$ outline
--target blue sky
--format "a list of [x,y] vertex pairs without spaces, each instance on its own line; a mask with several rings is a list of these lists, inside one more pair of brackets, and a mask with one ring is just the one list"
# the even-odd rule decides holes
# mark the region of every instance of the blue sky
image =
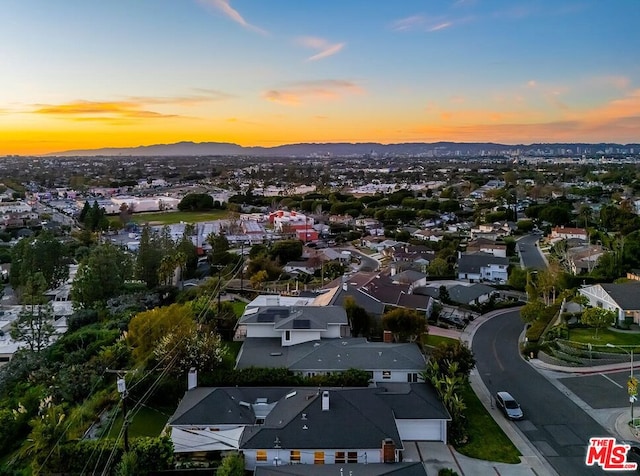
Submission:
[[436,0],[430,1],[169,0],[4,0],[0,26],[0,154],[33,154],[80,148],[132,146],[182,141],[225,141],[248,145],[272,145],[296,142],[376,141],[385,143],[447,140],[516,143],[568,141],[640,143],[640,64],[638,60],[640,5],[639,0],[531,1]]

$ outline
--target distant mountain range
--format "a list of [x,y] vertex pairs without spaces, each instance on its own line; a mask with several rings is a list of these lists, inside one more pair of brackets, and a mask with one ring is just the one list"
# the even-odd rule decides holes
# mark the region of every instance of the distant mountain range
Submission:
[[640,144],[592,143],[542,143],[511,145],[486,142],[478,143],[449,142],[384,144],[371,142],[359,143],[303,143],[283,145],[271,147],[244,147],[233,143],[211,142],[196,143],[192,142],[180,142],[172,144],[163,144],[125,148],[106,148],[83,150],[73,150],[47,154],[47,156],[217,156],[294,157],[313,157],[382,156],[388,155],[405,156],[448,156],[452,155],[463,156],[485,155],[509,153],[519,150],[524,153],[544,153],[559,154],[561,150],[569,151],[573,154],[594,154],[600,151],[604,153],[640,154]]

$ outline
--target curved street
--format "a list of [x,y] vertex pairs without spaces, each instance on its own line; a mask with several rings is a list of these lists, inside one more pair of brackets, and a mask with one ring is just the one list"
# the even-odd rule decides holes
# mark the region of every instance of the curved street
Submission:
[[492,397],[498,391],[508,391],[518,400],[523,409],[525,417],[522,421],[508,423],[516,428],[561,476],[570,475],[630,474],[627,472],[604,471],[598,467],[588,467],[585,463],[586,450],[589,438],[597,436],[611,436],[605,429],[571,399],[528,363],[520,357],[518,346],[518,339],[523,329],[523,323],[519,316],[519,311],[515,310],[497,315],[487,320],[475,330],[472,342],[472,349],[477,360],[476,371]]

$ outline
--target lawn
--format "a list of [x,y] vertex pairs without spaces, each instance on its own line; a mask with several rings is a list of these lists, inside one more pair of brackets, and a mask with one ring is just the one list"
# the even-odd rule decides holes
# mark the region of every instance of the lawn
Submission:
[[214,210],[206,212],[202,211],[197,212],[181,211],[173,211],[146,213],[135,213],[130,220],[140,225],[148,223],[152,225],[169,225],[182,222],[189,223],[195,223],[199,222],[219,220],[227,217],[228,213],[226,210]]
[[[598,330],[598,339],[595,338],[595,329],[591,328],[575,328],[569,330],[569,340],[575,342],[586,344],[592,344],[594,347],[599,346],[604,346],[608,343],[621,346],[629,346],[634,345],[640,347],[640,334],[627,332],[619,332],[608,329],[602,329]],[[616,352],[616,349],[605,348],[606,351]]]
[[236,317],[238,317],[238,318],[242,316],[246,307],[247,303],[246,303],[242,301],[235,300],[231,302],[233,309],[233,310]]
[[[155,437],[160,435],[170,416],[169,413],[173,410],[160,410],[145,406],[140,407],[129,414],[130,423],[129,428],[129,437]],[[120,411],[117,417],[109,432],[108,437],[113,438],[117,437],[122,427],[122,414]]]
[[421,341],[423,345],[435,347],[440,344],[453,343],[457,342],[457,339],[455,339],[443,336],[427,334],[425,336],[424,333],[421,337]]
[[467,417],[469,440],[467,444],[455,448],[460,453],[477,459],[515,464],[520,462],[520,453],[486,409],[469,384],[464,387],[461,395],[467,408],[465,412]]

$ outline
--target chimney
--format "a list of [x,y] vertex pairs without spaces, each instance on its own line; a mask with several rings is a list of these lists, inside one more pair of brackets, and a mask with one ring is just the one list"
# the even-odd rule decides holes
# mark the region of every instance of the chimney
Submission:
[[191,390],[197,388],[198,384],[197,373],[197,371],[195,367],[191,367],[188,373],[188,390]]
[[395,449],[395,444],[393,440],[389,438],[382,441],[382,459],[383,463],[395,463],[396,461]]
[[329,411],[329,391],[324,390],[322,394],[322,411]]
[[384,330],[383,333],[383,342],[386,343],[392,343],[393,341],[393,335],[391,331],[389,330]]

